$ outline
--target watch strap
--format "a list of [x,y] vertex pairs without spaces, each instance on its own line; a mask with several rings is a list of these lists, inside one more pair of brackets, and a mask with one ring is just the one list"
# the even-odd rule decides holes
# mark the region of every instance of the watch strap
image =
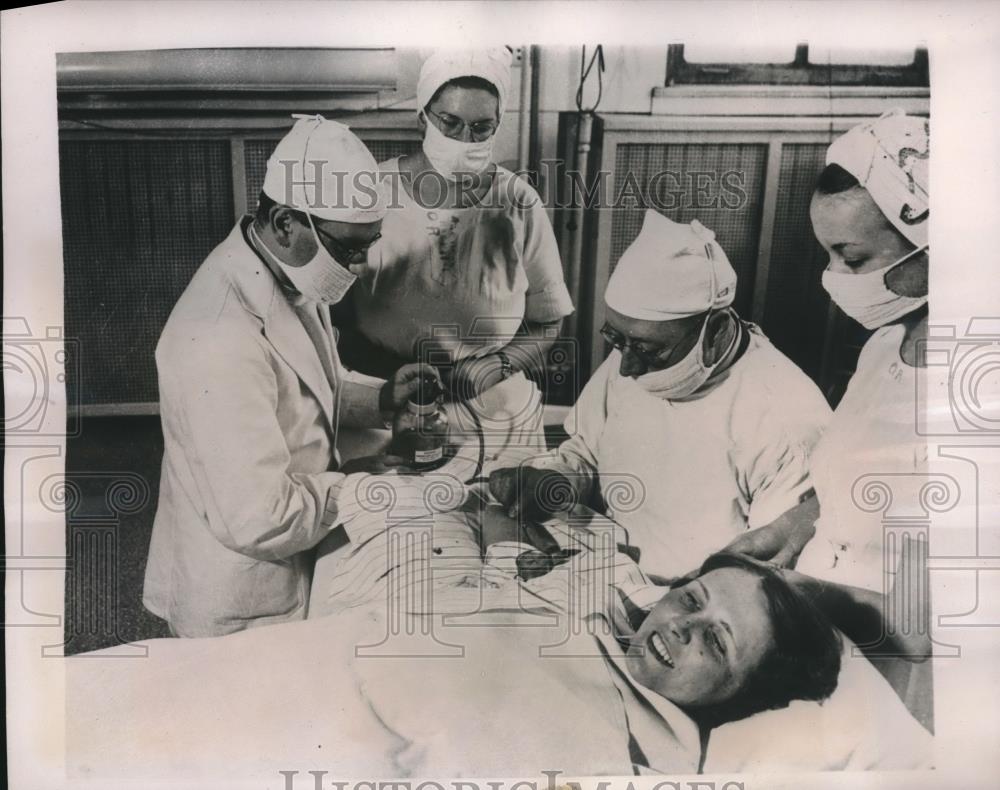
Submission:
[[501,381],[506,380],[512,376],[514,372],[513,366],[508,355],[502,350],[496,351],[496,353],[500,360],[501,366]]

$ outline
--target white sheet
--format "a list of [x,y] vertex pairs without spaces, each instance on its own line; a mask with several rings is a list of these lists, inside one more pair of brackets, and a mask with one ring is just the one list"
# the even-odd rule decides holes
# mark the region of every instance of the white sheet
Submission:
[[853,645],[846,639],[837,691],[824,703],[797,701],[785,709],[765,712],[715,729],[710,737],[704,771],[710,773],[767,771],[880,770],[918,769],[931,767],[933,737],[910,714],[903,703],[878,671],[865,657],[852,655]]
[[[606,550],[579,553],[549,575],[524,584],[514,582],[501,550],[465,584],[451,584],[428,600],[416,593],[428,553],[454,582],[456,558],[471,568],[476,542],[461,534],[464,513],[437,514],[450,528],[437,533],[437,547],[455,540],[455,556],[433,554],[433,542],[411,556],[404,584],[391,573],[346,597],[351,585],[326,600],[336,615],[251,630],[216,639],[154,640],[147,659],[126,659],[97,652],[67,660],[67,763],[70,777],[116,776],[140,786],[162,776],[256,778],[282,770],[323,770],[339,776],[539,776],[554,769],[568,775],[632,773],[622,700],[588,633],[568,630],[568,619],[550,613],[600,602],[609,582],[650,590],[641,574],[632,580],[627,558],[604,563],[620,534],[606,518],[577,519],[574,529],[551,527],[561,543]],[[910,716],[883,678],[865,659],[846,656],[839,689],[826,704],[800,703],[718,728],[710,739],[705,772],[915,768],[930,754],[930,737]],[[696,771],[698,746],[689,737],[690,721],[678,709],[657,743],[656,765],[673,774]],[[372,541],[370,552],[358,551],[343,569],[349,582],[360,567],[371,567],[379,577],[388,567],[383,541]],[[388,622],[409,612],[438,612],[403,621],[397,633],[415,637],[387,639]],[[444,621],[440,612],[477,612],[474,616]]]
[[[355,611],[338,616],[261,628],[215,639],[153,640],[147,659],[125,659],[94,653],[67,660],[67,767],[70,778],[113,777],[129,786],[148,786],[164,775],[192,781],[214,777],[279,780],[278,770],[325,770],[338,777],[480,776],[503,775],[543,778],[542,771],[557,770],[570,774],[631,774],[623,707],[603,660],[540,656],[541,645],[558,643],[565,634],[556,621],[546,628],[476,627],[447,629],[448,642],[461,645],[462,656],[356,657],[354,645],[378,645],[387,631],[383,613]],[[695,770],[698,756],[678,747],[674,764],[680,773]]]

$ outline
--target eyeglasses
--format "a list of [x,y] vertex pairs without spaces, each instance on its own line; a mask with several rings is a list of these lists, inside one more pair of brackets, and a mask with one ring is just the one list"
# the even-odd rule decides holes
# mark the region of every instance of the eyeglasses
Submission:
[[662,364],[662,355],[670,349],[663,346],[649,348],[642,345],[640,341],[629,338],[606,323],[601,329],[600,333],[604,340],[614,348],[622,351],[629,350],[648,366],[656,366]]
[[333,257],[340,263],[350,264],[363,262],[366,258],[370,248],[382,237],[381,233],[376,234],[372,239],[360,245],[350,246],[343,243],[330,234],[316,226],[316,233],[321,237],[321,241]]
[[473,141],[480,142],[486,140],[494,134],[498,127],[498,122],[491,120],[485,120],[468,123],[462,119],[447,113],[438,113],[429,109],[424,110],[437,120],[442,132],[448,137],[455,139],[460,138],[467,127]]

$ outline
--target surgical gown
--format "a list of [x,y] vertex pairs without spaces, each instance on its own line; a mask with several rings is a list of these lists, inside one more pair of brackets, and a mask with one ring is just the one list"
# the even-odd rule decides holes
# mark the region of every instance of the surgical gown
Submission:
[[[888,518],[899,514],[898,508],[906,501],[916,502],[926,480],[928,452],[926,439],[917,434],[916,420],[918,369],[901,360],[900,350],[905,328],[897,324],[881,328],[868,340],[859,358],[856,371],[813,458],[812,475],[821,511],[816,534],[801,554],[797,569],[811,575],[844,584],[880,591],[887,589],[899,558],[898,545],[893,541],[886,542]],[[896,513],[890,510],[894,498]]]
[[797,366],[775,349],[757,328],[748,324],[749,346],[739,359],[690,398],[673,402],[646,393],[635,381],[619,374],[620,352],[614,351],[588,382],[565,424],[570,438],[553,453],[532,463],[571,475],[584,499],[599,491],[607,512],[630,532],[630,542],[640,548],[643,570],[670,578],[697,568],[710,553],[721,549],[747,529],[765,526],[796,505],[811,488],[808,459],[829,419],[831,411],[817,388]]

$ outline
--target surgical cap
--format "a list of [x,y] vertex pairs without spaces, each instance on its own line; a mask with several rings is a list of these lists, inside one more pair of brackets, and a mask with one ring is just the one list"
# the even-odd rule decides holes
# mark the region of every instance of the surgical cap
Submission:
[[503,115],[509,94],[511,71],[511,54],[505,47],[470,50],[439,50],[425,60],[420,71],[417,87],[417,99],[418,111],[424,110],[435,94],[446,82],[462,77],[478,77],[491,83],[497,90],[499,98],[499,117]]
[[317,218],[352,223],[368,223],[382,219],[387,212],[377,163],[365,144],[343,124],[319,116],[296,116],[297,120],[286,136],[279,142],[268,160],[262,191],[277,203],[308,213]]
[[737,277],[725,253],[715,239],[715,234],[696,220],[688,224],[677,223],[653,210],[647,210],[641,231],[621,257],[609,280],[605,295],[605,304],[620,314],[641,320],[660,321],[675,320],[731,305],[735,297]]
[[827,152],[826,163],[838,165],[855,177],[868,192],[881,211],[900,233],[918,247],[928,243],[929,190],[928,168],[929,162],[929,123],[927,119],[906,115],[896,108],[873,121],[863,123],[853,128],[832,143]]

